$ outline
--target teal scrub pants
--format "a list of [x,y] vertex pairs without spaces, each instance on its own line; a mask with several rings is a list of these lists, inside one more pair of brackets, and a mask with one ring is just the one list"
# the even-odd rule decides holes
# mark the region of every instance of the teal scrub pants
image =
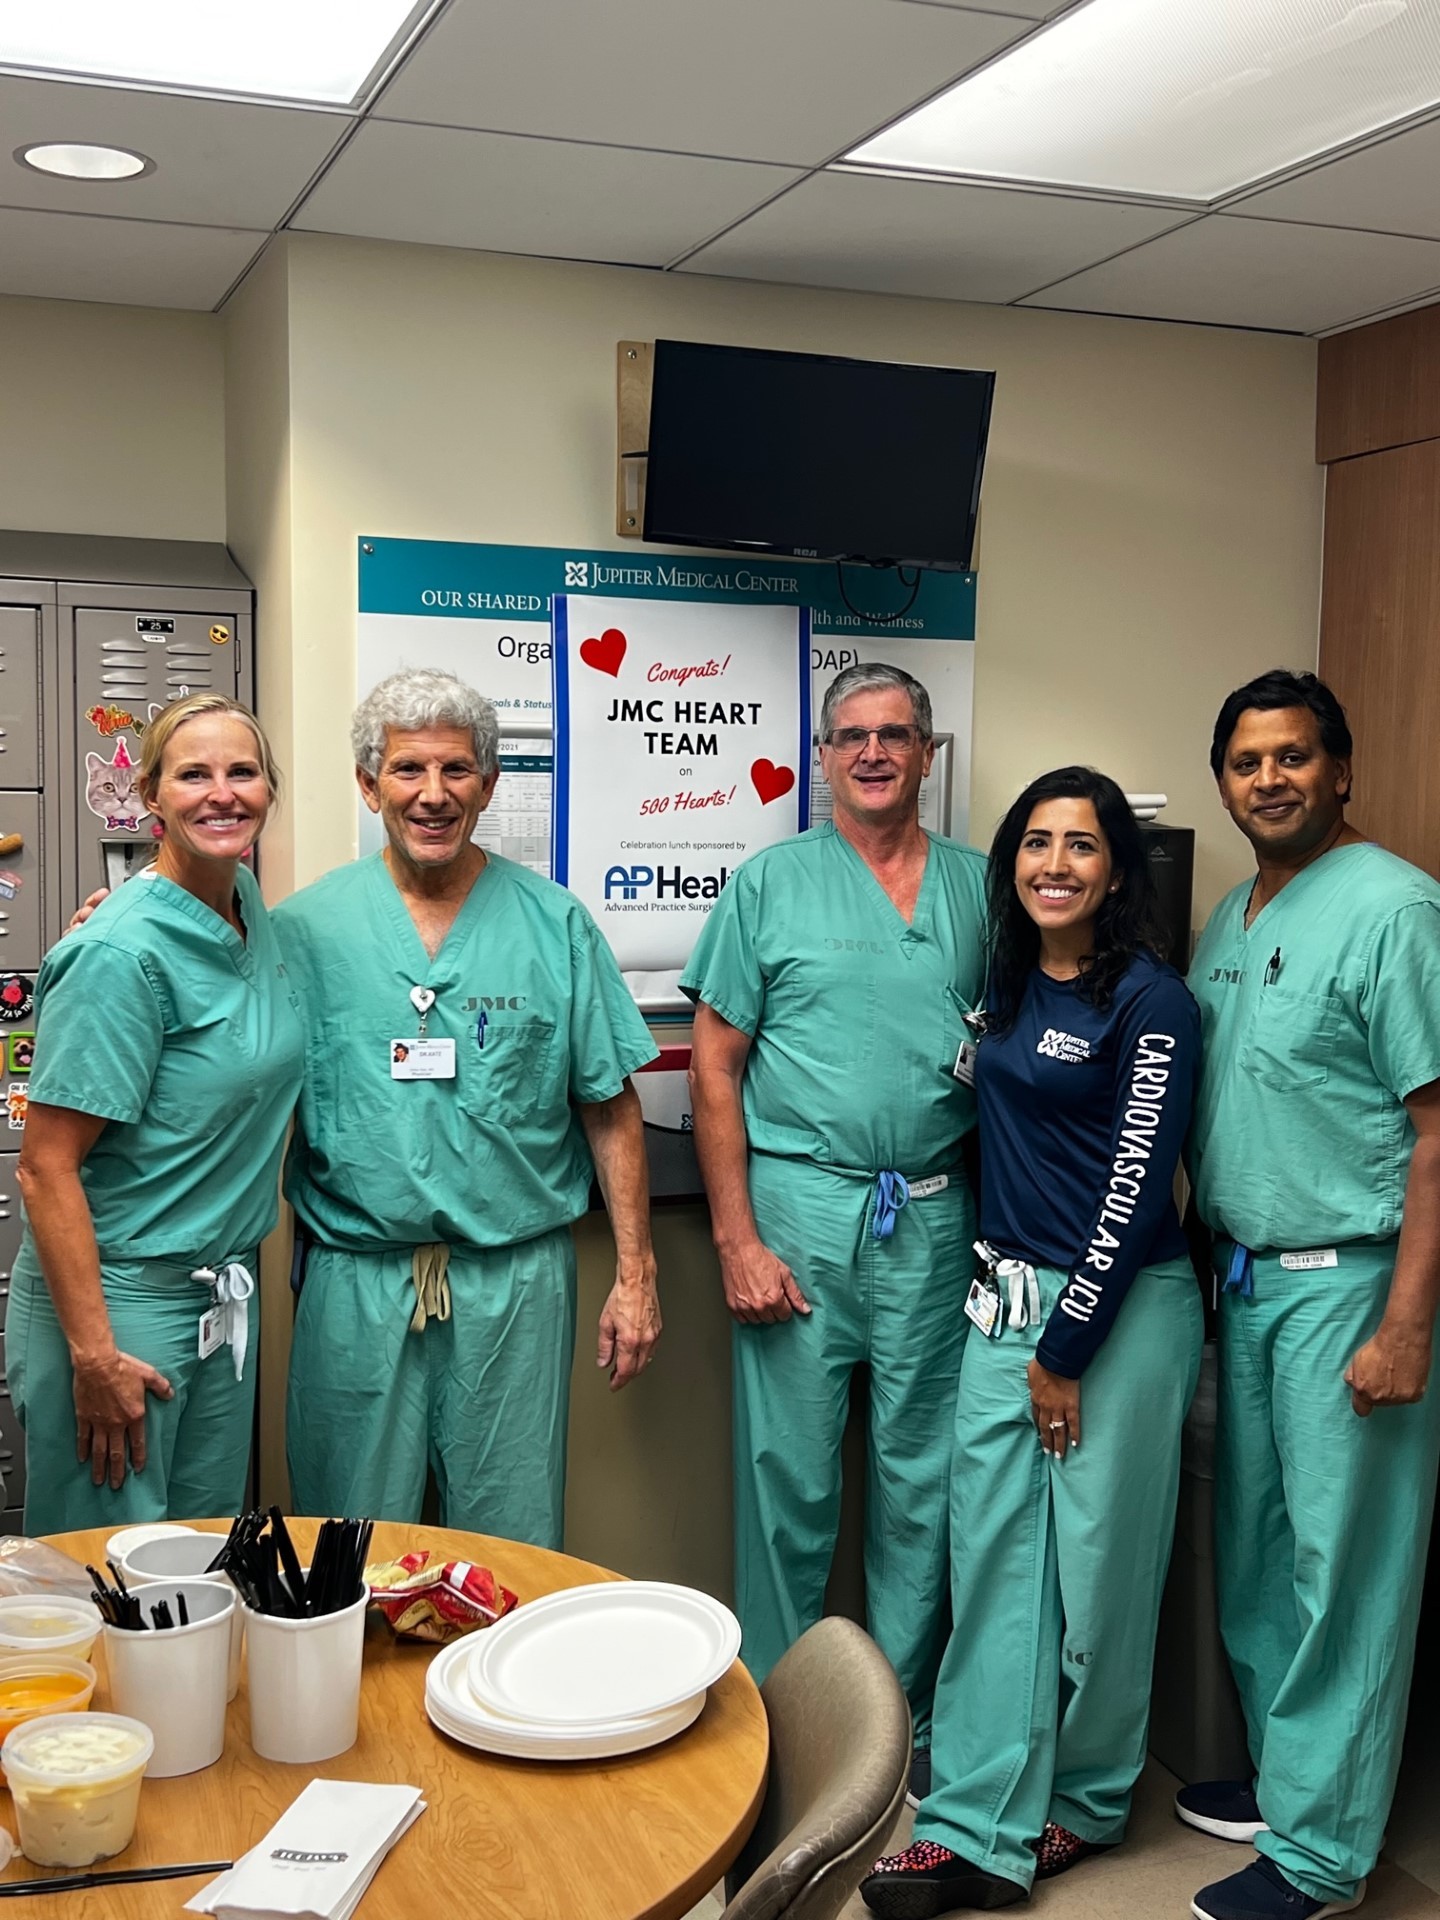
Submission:
[[410,1331],[416,1301],[410,1249],[359,1254],[311,1246],[294,1330],[287,1398],[287,1456],[294,1506],[298,1512],[416,1522],[420,1516],[428,1466],[436,1475],[442,1524],[557,1549],[562,1545],[569,1393],[576,1317],[575,1256],[568,1227],[497,1249],[451,1249],[449,1261],[451,1316]]
[[[156,1367],[173,1388],[172,1400],[146,1396],[147,1465],[138,1473],[128,1469],[119,1489],[92,1485],[89,1464],[77,1462],[73,1379],[69,1351],[33,1249],[27,1241],[15,1265],[5,1329],[5,1354],[13,1401],[26,1433],[25,1531],[29,1535],[159,1521],[233,1515],[244,1505],[252,1433],[260,1315],[258,1289],[249,1302],[248,1339],[242,1380],[237,1381],[228,1344],[199,1360],[199,1322],[210,1296],[183,1268],[155,1263],[117,1265],[102,1271],[103,1290],[117,1348]],[[258,1273],[257,1254],[235,1256],[254,1274]]]
[[[1355,1416],[1342,1375],[1355,1351],[1375,1332],[1383,1314],[1395,1256],[1393,1243],[1341,1245],[1336,1269],[1285,1271],[1277,1254],[1253,1257],[1253,1298],[1225,1292],[1220,1301],[1216,1512],[1218,1581],[1222,1631],[1244,1707],[1262,1814],[1270,1828],[1256,1843],[1294,1885],[1315,1900],[1350,1899],[1377,1859],[1396,1779],[1404,1730],[1440,1450],[1440,1388],[1434,1380],[1421,1403]],[[1220,1271],[1228,1270],[1230,1245],[1220,1243]]]
[[1026,1370],[1067,1275],[1039,1268],[1040,1323],[993,1338],[970,1334],[957,1399],[951,1505],[954,1625],[936,1691],[932,1790],[917,1814],[914,1836],[943,1844],[975,1865],[1029,1888],[1036,1869],[1032,1845],[1050,1820],[1097,1844],[1122,1839],[1134,1784],[1144,1762],[1156,1630],[1176,1514],[1182,1425],[1198,1376],[1203,1328],[1199,1293],[1189,1262],[1180,1259],[1141,1270],[1081,1384],[1081,1445],[1058,1464],[1042,1451],[1031,1410]]
[[754,1153],[748,1167],[752,1206],[762,1242],[790,1266],[813,1312],[771,1325],[733,1324],[734,1479],[737,1606],[744,1633],[743,1656],[758,1681],[821,1613],[839,1525],[842,1440],[853,1368],[870,1363],[865,1556],[868,1625],[910,1697],[918,1740],[927,1738],[934,1681],[947,1623],[949,1454],[954,1398],[966,1333],[963,1300],[973,1262],[974,1210],[963,1174],[954,1173],[947,1188],[903,1207],[887,1240],[871,1234],[874,1180],[837,1173],[808,1162]]

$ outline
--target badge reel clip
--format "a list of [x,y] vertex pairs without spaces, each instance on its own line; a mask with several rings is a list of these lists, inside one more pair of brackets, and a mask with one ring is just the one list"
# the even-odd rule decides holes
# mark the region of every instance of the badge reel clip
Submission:
[[962,1022],[966,1029],[966,1037],[961,1041],[952,1072],[954,1078],[970,1088],[974,1089],[976,1062],[980,1043],[987,1029],[987,1016],[982,1008],[962,1014]]
[[427,1038],[428,1015],[436,1000],[435,990],[417,985],[410,990],[409,999],[419,1018],[417,1035],[394,1038],[389,1043],[389,1061],[390,1077],[395,1080],[452,1079],[456,1078],[456,1051],[454,1038]]

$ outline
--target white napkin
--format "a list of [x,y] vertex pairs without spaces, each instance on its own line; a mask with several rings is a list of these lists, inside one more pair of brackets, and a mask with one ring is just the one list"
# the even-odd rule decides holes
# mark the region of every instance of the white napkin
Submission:
[[257,1846],[187,1903],[187,1910],[239,1920],[349,1920],[388,1851],[425,1809],[419,1788],[318,1780],[312,1780]]

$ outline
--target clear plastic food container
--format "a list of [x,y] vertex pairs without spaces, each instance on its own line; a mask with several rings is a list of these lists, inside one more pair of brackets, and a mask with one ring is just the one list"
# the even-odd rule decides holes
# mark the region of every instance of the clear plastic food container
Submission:
[[142,1722],[116,1714],[86,1712],[45,1715],[15,1727],[0,1750],[14,1802],[20,1849],[36,1865],[81,1868],[122,1852],[133,1838],[142,1778],[154,1745],[153,1734]]
[[83,1711],[89,1707],[96,1684],[96,1670],[90,1663],[68,1653],[32,1653],[0,1656],[0,1740],[7,1738],[13,1729],[37,1717],[61,1715]]
[[43,1597],[0,1595],[0,1654],[66,1653],[83,1660],[88,1659],[102,1624],[99,1613],[92,1602],[67,1596]]

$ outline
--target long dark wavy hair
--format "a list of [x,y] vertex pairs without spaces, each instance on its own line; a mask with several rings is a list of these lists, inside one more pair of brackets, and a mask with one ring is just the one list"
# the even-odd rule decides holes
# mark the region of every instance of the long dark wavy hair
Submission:
[[1079,990],[1095,1007],[1106,1008],[1132,959],[1142,950],[1163,956],[1167,941],[1140,828],[1118,784],[1089,766],[1068,766],[1039,776],[1019,795],[996,830],[989,856],[986,885],[989,922],[989,963],[986,1008],[990,1029],[1004,1032],[1014,1023],[1030,974],[1040,962],[1040,932],[1018,897],[1015,882],[1016,859],[1034,808],[1047,801],[1064,797],[1091,801],[1111,857],[1118,891],[1106,895],[1095,924],[1095,952],[1082,962]]

